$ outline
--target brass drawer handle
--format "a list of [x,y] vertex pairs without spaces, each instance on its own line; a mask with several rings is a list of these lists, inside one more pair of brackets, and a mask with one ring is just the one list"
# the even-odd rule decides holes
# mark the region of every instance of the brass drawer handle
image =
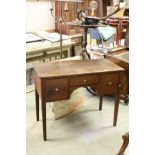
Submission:
[[55,88],[56,93],[58,91],[60,90],[57,88]]
[[108,85],[112,85],[112,82],[110,81],[109,80]]

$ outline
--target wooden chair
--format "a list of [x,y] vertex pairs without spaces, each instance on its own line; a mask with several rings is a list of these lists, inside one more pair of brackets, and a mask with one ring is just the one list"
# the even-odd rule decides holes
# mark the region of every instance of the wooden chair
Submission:
[[124,155],[124,153],[128,145],[129,141],[129,132],[125,133],[122,137],[123,141],[123,143],[118,153],[116,154],[119,155]]
[[[113,27],[116,28],[116,33],[115,38],[117,46],[118,47],[122,46],[121,45],[121,39],[124,38],[125,34],[127,30],[127,28],[129,21],[129,17],[126,17],[124,16],[125,8],[126,3],[124,2],[120,4],[124,6],[124,7],[118,12],[112,16],[110,17],[106,20],[107,24],[108,24]],[[107,9],[108,10],[107,14],[111,14],[109,13],[112,12],[116,9],[115,6],[108,6]]]

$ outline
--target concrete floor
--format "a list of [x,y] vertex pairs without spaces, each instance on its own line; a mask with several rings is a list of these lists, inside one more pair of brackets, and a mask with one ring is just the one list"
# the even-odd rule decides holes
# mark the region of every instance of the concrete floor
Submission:
[[[47,103],[47,135],[48,141],[43,141],[41,113],[40,114],[40,121],[38,122],[36,121],[35,110],[35,100],[33,88],[33,84],[32,86],[27,87],[27,106],[26,104],[27,114],[26,120],[27,126],[26,130],[27,146],[27,155],[88,155],[116,155],[120,148],[122,144],[122,135],[128,131],[128,120],[129,106],[124,105],[123,102],[120,102],[119,112],[117,126],[115,127],[112,126],[113,118],[114,98],[106,96],[103,102],[103,110],[98,112],[98,97],[92,95],[85,91],[85,99],[84,106],[75,112],[72,113],[63,118],[54,121],[54,115],[52,112],[52,103]],[[124,155],[128,155],[128,147],[127,149]]]

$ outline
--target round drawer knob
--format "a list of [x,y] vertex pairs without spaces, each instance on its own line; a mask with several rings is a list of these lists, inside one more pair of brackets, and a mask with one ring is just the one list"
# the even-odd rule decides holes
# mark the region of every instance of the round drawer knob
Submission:
[[86,78],[85,80],[84,78],[84,82],[87,82]]
[[110,81],[109,80],[108,85],[112,85],[112,82]]
[[121,88],[121,84],[119,84],[119,88]]
[[59,91],[59,89],[57,88],[55,88],[55,91]]

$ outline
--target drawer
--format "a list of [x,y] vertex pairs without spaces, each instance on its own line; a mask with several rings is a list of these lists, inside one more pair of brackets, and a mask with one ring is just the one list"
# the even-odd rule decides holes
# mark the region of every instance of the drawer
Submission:
[[119,74],[117,73],[112,73],[110,74],[102,75],[101,78],[101,85],[102,83],[101,89],[102,93],[107,94],[112,94],[116,92],[119,85]]
[[67,97],[67,79],[53,79],[51,80],[46,80],[46,97],[48,101],[53,101],[57,100],[66,99]]
[[100,77],[94,76],[82,76],[78,77],[72,78],[70,80],[70,86],[83,86],[95,84],[98,82],[99,78]]

